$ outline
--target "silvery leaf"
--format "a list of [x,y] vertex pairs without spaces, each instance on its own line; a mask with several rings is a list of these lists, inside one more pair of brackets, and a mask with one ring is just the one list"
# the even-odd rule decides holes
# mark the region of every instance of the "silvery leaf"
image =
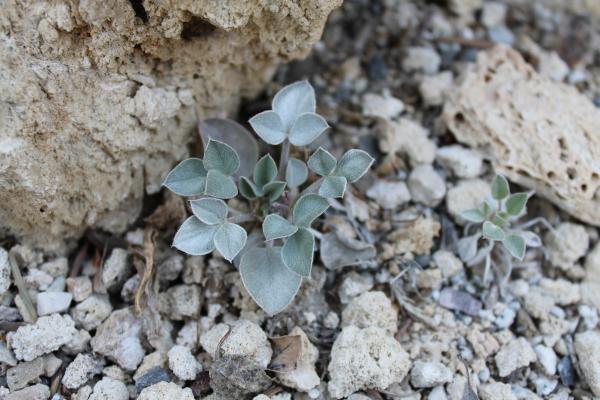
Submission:
[[219,199],[209,198],[203,198],[201,199],[189,201],[193,214],[201,221],[210,225],[219,224],[225,222],[227,216],[228,210],[227,204],[223,201]]
[[314,90],[308,81],[300,81],[286,86],[279,91],[274,97],[272,104],[273,111],[277,113],[281,119],[284,129],[286,133],[292,126],[295,120],[303,113],[314,113],[316,110],[316,102]]
[[214,244],[221,255],[227,260],[231,262],[242,249],[246,243],[247,237],[246,231],[240,226],[233,223],[225,222],[217,230],[214,237]]
[[282,257],[285,265],[292,271],[304,277],[310,277],[310,273],[312,268],[314,248],[314,237],[306,228],[300,228],[299,230],[287,239],[282,249]]
[[253,176],[255,184],[259,187],[264,187],[268,183],[272,182],[276,177],[278,172],[276,163],[273,159],[270,154],[266,154],[256,163]]
[[500,175],[496,175],[492,183],[491,188],[491,193],[493,198],[497,200],[502,200],[509,196],[510,192],[508,182],[504,176]]
[[542,242],[540,237],[535,233],[531,231],[524,231],[519,233],[519,234],[525,241],[526,246],[529,247],[533,248],[537,248],[542,246]]
[[351,149],[344,154],[339,161],[337,167],[334,172],[334,175],[345,177],[349,183],[353,183],[362,177],[368,170],[371,166],[374,160],[367,152],[357,149]]
[[269,183],[264,187],[263,192],[264,190],[264,195],[268,197],[269,202],[273,202],[277,200],[282,195],[284,191],[286,186],[286,182],[280,181],[274,181]]
[[496,241],[501,241],[505,239],[505,234],[501,227],[489,221],[485,221],[482,227],[484,237],[491,240]]
[[286,130],[278,114],[273,111],[269,110],[260,113],[256,115],[249,120],[249,123],[260,138],[267,143],[273,145],[280,145],[286,138]]
[[240,165],[240,161],[238,155],[232,147],[222,142],[211,139],[210,138],[208,144],[205,150],[203,162],[206,170],[216,170],[226,175],[231,175],[237,171]]
[[306,181],[308,177],[308,170],[306,164],[302,161],[294,158],[290,158],[287,165],[286,172],[286,179],[288,187],[298,187],[302,185]]
[[320,256],[324,266],[331,270],[347,266],[361,264],[374,261],[376,256],[376,248],[371,244],[347,237],[336,231],[324,234],[320,242]]
[[269,214],[265,219],[262,226],[263,232],[266,240],[271,240],[288,237],[294,234],[298,229],[297,227],[292,224],[284,218],[277,214]]
[[329,126],[324,118],[315,113],[306,113],[300,115],[293,124],[288,136],[289,142],[295,146],[306,146],[312,142],[326,130]]
[[254,248],[247,251],[242,255],[239,269],[242,281],[248,292],[257,304],[270,315],[276,314],[286,308],[295,296],[300,286],[301,280],[301,276],[297,275],[286,268],[282,260],[280,247],[273,247],[271,248]]
[[178,164],[167,176],[163,184],[163,185],[176,194],[183,196],[194,196],[202,194],[204,191],[206,182],[205,179],[207,173],[202,160],[197,158],[189,158]]
[[257,186],[249,179],[245,177],[241,177],[239,184],[239,189],[242,196],[249,200],[254,200],[259,197],[263,195],[262,189]]
[[204,255],[213,251],[215,247],[213,239],[219,225],[208,225],[203,223],[194,216],[191,216],[183,223],[175,235],[173,242],[173,246],[182,251],[190,255]]
[[330,175],[334,170],[336,168],[337,162],[336,158],[330,153],[326,150],[321,147],[319,147],[310,157],[308,161],[308,167],[313,171],[319,175],[324,176]]
[[344,195],[346,187],[347,182],[345,177],[341,176],[326,176],[320,186],[319,191],[319,195],[328,198],[340,198]]
[[234,182],[232,177],[228,176],[217,170],[214,169],[207,172],[205,194],[214,197],[224,199],[229,199],[234,197],[238,194],[237,188]]
[[512,256],[520,260],[522,260],[525,254],[526,244],[525,246],[525,241],[522,237],[517,234],[509,234],[502,242],[504,246]]
[[216,118],[209,118],[200,121],[198,127],[200,135],[205,146],[208,144],[209,139],[213,139],[225,143],[233,148],[239,156],[240,162],[240,167],[234,175],[237,178],[244,176],[250,176],[258,157],[258,145],[253,135],[244,127],[238,123],[230,119]]
[[296,226],[303,227],[309,227],[313,221],[327,210],[329,206],[328,200],[321,196],[314,194],[308,194],[301,197],[297,201],[293,208],[293,222]]
[[457,249],[460,257],[462,261],[467,262],[471,260],[476,256],[478,248],[478,241],[482,235],[476,234],[474,235],[468,236],[460,239],[457,243]]
[[509,196],[505,203],[506,207],[506,211],[508,215],[513,216],[518,216],[525,208],[526,204],[528,200],[528,193],[517,193]]
[[484,213],[480,210],[476,209],[472,209],[461,212],[460,215],[461,217],[469,222],[480,223],[484,221],[486,217]]

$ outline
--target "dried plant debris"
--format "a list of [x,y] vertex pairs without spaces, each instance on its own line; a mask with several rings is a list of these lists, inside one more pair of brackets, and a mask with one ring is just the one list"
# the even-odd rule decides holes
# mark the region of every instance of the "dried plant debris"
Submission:
[[[600,70],[596,64],[600,40],[600,10],[592,0],[566,6],[557,0],[503,1],[458,0],[430,2],[386,1],[347,1],[332,15],[321,40],[304,61],[282,65],[258,99],[242,99],[238,119],[215,118],[223,112],[219,109],[197,122],[198,133],[179,149],[169,176],[154,176],[169,165],[146,166],[147,191],[140,217],[119,211],[106,228],[136,220],[122,235],[93,230],[63,254],[44,252],[11,237],[0,242],[0,398],[15,399],[250,399],[254,400],[327,399],[563,399],[600,397],[598,355],[600,351],[600,236],[596,227],[598,173],[594,158],[600,101]],[[64,5],[52,3],[43,13],[38,29],[40,46],[56,50],[48,38],[77,36]],[[144,80],[135,100],[157,93],[131,64],[130,81],[114,83],[110,90],[130,89],[131,81]],[[131,19],[143,22],[144,8],[134,1]],[[184,87],[168,91],[181,101],[190,96]],[[17,141],[0,142],[8,157]],[[176,34],[182,26],[167,21],[162,25]],[[50,219],[52,208],[41,204],[40,212]],[[201,25],[217,17],[206,15]]]

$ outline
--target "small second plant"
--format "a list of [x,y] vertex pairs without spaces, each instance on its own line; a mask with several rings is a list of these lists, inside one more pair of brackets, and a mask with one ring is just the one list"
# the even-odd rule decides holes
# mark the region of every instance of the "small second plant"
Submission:
[[[363,150],[351,149],[337,159],[328,151],[320,147],[306,160],[289,157],[291,146],[305,148],[330,127],[325,119],[316,112],[316,101],[314,89],[307,81],[301,81],[284,87],[273,98],[272,109],[258,114],[248,121],[260,139],[270,145],[280,147],[278,164],[268,152],[257,161],[258,148],[252,135],[240,125],[230,120],[205,120],[200,127],[205,144],[203,157],[186,159],[174,168],[165,179],[164,185],[176,194],[189,197],[192,214],[181,226],[174,237],[173,246],[190,255],[205,255],[217,250],[223,258],[237,265],[245,288],[260,307],[270,314],[282,311],[295,297],[303,278],[310,278],[316,246],[315,222],[329,207],[331,199],[343,197],[348,185],[360,179],[370,168],[374,159]],[[244,211],[232,207],[225,201],[237,199],[230,204],[244,205]],[[311,183],[309,170],[314,173]]]

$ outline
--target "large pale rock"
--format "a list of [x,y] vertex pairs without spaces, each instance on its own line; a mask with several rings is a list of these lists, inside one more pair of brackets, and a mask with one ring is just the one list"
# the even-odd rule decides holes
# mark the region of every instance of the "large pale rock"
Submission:
[[156,193],[166,173],[175,161],[187,155],[186,144],[194,137],[195,118],[233,112],[241,98],[255,95],[271,77],[278,62],[305,56],[320,36],[327,17],[332,10],[341,4],[341,0],[226,1],[196,0],[169,1],[153,0],[138,1],[112,0],[108,2],[60,0],[56,1],[8,0],[2,4],[0,19],[0,120],[3,128],[0,137],[0,229],[24,238],[33,243],[50,248],[58,248],[64,239],[78,236],[88,227],[93,226],[119,232],[138,217],[144,192]]
[[488,152],[495,169],[513,181],[535,191],[579,219],[595,225],[600,225],[600,198],[596,196],[600,183],[600,110],[573,87],[542,77],[515,51],[506,46],[497,46],[488,51],[480,53],[477,64],[466,71],[460,83],[448,96],[444,109],[443,117],[448,127],[459,141]]

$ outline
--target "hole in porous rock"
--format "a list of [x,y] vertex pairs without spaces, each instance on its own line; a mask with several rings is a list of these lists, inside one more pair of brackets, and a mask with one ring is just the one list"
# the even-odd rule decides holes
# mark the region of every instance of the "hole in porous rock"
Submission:
[[554,179],[556,176],[555,172],[551,171],[548,171],[546,175],[548,179]]
[[594,172],[591,175],[591,179],[594,180],[598,180],[598,179],[600,176],[599,177],[598,173]]
[[148,16],[146,11],[143,5],[143,0],[129,0],[132,7],[135,13],[136,17],[140,18],[144,23],[148,22]]
[[586,184],[582,184],[581,186],[581,190],[584,192],[586,192],[588,187]]
[[567,168],[567,174],[570,180],[572,180],[576,179],[577,175],[577,173],[575,169],[571,167]]
[[457,113],[455,116],[455,121],[460,124],[464,123],[465,121],[464,115],[461,113]]
[[197,17],[193,17],[192,19],[184,24],[181,36],[184,40],[192,39],[198,37],[208,36],[218,28],[207,21],[201,18]]

